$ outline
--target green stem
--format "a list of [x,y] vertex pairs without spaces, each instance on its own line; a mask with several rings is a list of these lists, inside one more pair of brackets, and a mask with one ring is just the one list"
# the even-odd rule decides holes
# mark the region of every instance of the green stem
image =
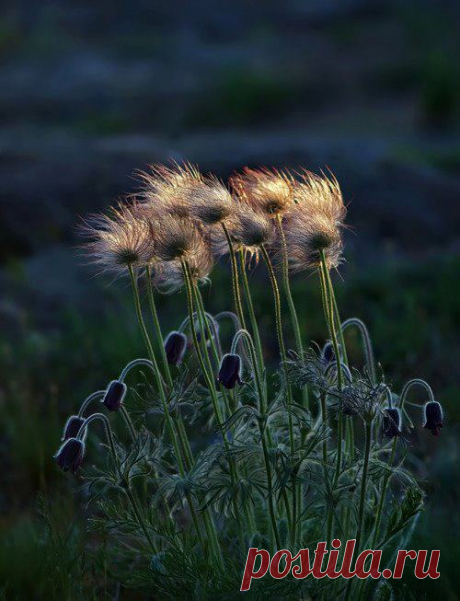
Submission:
[[159,394],[162,404],[167,429],[172,441],[180,473],[183,476],[185,472],[182,458],[179,447],[177,438],[167,404],[163,381],[158,366],[153,349],[145,324],[142,311],[137,281],[133,270],[130,266],[128,267],[134,296],[134,300],[137,318],[148,353],[150,361],[152,362],[153,370],[157,385]]
[[153,553],[157,553],[157,549],[151,537],[147,527],[135,500],[133,493],[130,488],[130,484],[122,474],[115,447],[114,439],[109,420],[103,413],[96,413],[88,417],[82,425],[76,437],[80,437],[91,422],[98,420],[102,422],[110,450],[117,474],[123,487],[123,489],[129,501],[134,514],[146,538]]
[[[366,492],[369,461],[372,433],[372,421],[368,420],[365,424],[365,442],[364,459],[359,502],[358,517],[356,536],[355,554],[359,555],[361,542],[363,538],[364,517],[365,511]],[[346,591],[345,601],[349,600],[352,590],[352,578],[349,579]]]
[[282,270],[284,289],[290,313],[296,344],[297,350],[302,356],[303,350],[303,346],[298,316],[293,298],[289,280],[289,274],[288,255],[286,241],[284,231],[282,225],[281,218],[278,214],[277,222],[281,241],[282,257]]
[[[328,323],[330,336],[333,344],[336,359],[337,371],[337,385],[340,394],[343,386],[343,377],[340,353],[335,320],[334,311],[333,292],[332,283],[330,278],[324,251],[321,251],[321,267],[323,274],[323,281],[325,300],[326,305],[329,309],[326,313],[326,319]],[[343,427],[343,415],[340,406],[337,421],[337,456],[335,474],[335,482],[339,478],[342,462],[342,449]]]
[[125,406],[123,404],[120,409],[123,418],[128,429],[131,437],[134,441],[137,437],[137,433],[134,427],[133,423]]
[[278,530],[275,511],[273,495],[273,487],[272,474],[269,455],[265,435],[265,433],[261,424],[259,424],[265,466],[267,479],[267,492],[269,512],[270,519],[273,532],[275,539],[277,550],[281,550],[281,541]]
[[[385,475],[382,483],[382,487],[380,495],[380,499],[375,522],[374,535],[373,537],[372,548],[375,548],[378,538],[385,500],[387,488],[391,474],[389,470]],[[395,438],[393,442],[392,448],[388,464],[390,468],[393,464],[396,451],[396,443],[397,439]]]
[[260,334],[254,308],[253,302],[246,270],[243,249],[239,253],[239,268],[243,284],[244,293],[251,323],[252,333],[254,338],[258,359],[260,371],[263,373],[264,367],[264,363],[262,346]]
[[164,341],[159,320],[153,291],[150,267],[146,266],[147,292],[148,300],[156,338],[158,345],[160,349],[160,353],[164,370],[169,387],[172,388],[173,384],[171,373],[164,346]]
[[[291,457],[294,461],[295,449],[295,442],[294,431],[291,407],[292,407],[292,393],[287,366],[287,356],[282,325],[282,318],[281,303],[279,289],[275,273],[266,249],[262,244],[261,249],[261,253],[265,262],[268,271],[273,293],[275,305],[275,321],[283,372],[285,377],[288,417],[289,436]],[[291,482],[292,480],[292,506],[291,543],[294,549],[295,547],[297,516],[296,512],[297,508],[297,485],[294,473],[292,473]]]

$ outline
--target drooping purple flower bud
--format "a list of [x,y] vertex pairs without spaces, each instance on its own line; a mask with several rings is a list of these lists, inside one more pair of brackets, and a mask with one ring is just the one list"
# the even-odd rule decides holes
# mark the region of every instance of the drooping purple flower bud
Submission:
[[[62,441],[68,440],[70,438],[75,438],[79,431],[82,424],[84,423],[85,419],[76,415],[71,415],[68,419],[64,427],[63,435],[62,437]],[[86,427],[85,429],[84,436],[86,435]]]
[[165,341],[164,346],[168,363],[168,364],[173,365],[177,365],[181,363],[186,350],[187,344],[187,337],[183,333],[176,331],[171,331],[168,335]]
[[234,388],[238,384],[242,383],[241,375],[242,369],[241,357],[236,354],[225,354],[222,359],[219,370],[218,379],[218,383],[222,384],[225,388],[230,389]]
[[115,380],[109,383],[107,388],[102,402],[106,407],[110,411],[115,411],[119,410],[123,402],[127,389],[126,385],[122,381]]
[[399,409],[395,408],[385,408],[385,414],[383,418],[383,436],[389,438],[393,438],[401,436],[401,415]]
[[324,346],[322,350],[322,357],[325,362],[326,360],[326,363],[330,363],[335,360],[335,352],[333,344],[331,342],[327,342]]
[[423,427],[430,430],[434,436],[439,436],[441,429],[443,426],[443,413],[441,405],[435,401],[429,401],[425,406],[425,423]]
[[84,443],[82,440],[75,438],[68,438],[61,446],[54,457],[59,467],[65,471],[69,471],[76,472],[82,463],[84,457],[85,447]]

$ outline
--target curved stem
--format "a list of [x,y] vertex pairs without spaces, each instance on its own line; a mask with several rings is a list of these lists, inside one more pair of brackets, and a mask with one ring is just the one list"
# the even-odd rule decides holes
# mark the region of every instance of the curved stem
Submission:
[[435,401],[434,394],[429,384],[425,381],[419,378],[414,378],[405,383],[401,392],[400,400],[399,404],[401,412],[407,419],[409,423],[413,429],[414,425],[404,407],[407,395],[411,389],[415,386],[420,386],[424,388],[428,395],[429,401]]
[[344,334],[346,329],[355,326],[359,331],[362,338],[365,357],[372,383],[376,384],[377,380],[374,354],[371,339],[367,328],[363,321],[357,318],[349,318],[341,324],[341,329]]
[[155,369],[153,364],[150,360],[142,358],[138,358],[140,359],[135,359],[128,363],[122,371],[119,377],[119,381],[124,382],[128,374],[131,370],[139,365],[143,365],[149,367],[155,374]]
[[101,390],[93,393],[86,398],[81,405],[77,415],[78,415],[78,417],[82,418],[85,411],[90,404],[95,400],[104,397],[106,391],[105,390]]

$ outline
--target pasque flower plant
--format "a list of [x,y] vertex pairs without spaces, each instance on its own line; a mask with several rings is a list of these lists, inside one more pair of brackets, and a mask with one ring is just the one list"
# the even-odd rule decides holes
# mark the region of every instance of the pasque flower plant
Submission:
[[[146,357],[134,358],[105,387],[85,399],[78,413],[68,419],[56,461],[62,469],[77,472],[93,449],[95,423],[102,424],[105,441],[94,468],[83,469],[90,496],[98,506],[92,522],[110,534],[111,547],[124,584],[166,598],[230,598],[237,593],[248,548],[255,545],[270,550],[312,548],[320,541],[356,539],[355,554],[372,544],[391,556],[396,544],[408,536],[423,506],[423,495],[414,475],[404,468],[405,433],[416,427],[407,411],[409,393],[414,387],[422,391],[419,425],[438,435],[443,424],[442,410],[429,385],[421,379],[410,380],[398,394],[385,383],[382,368],[376,362],[368,329],[358,317],[341,321],[330,274],[342,261],[345,208],[339,184],[333,176],[250,168],[231,177],[228,188],[215,177],[202,175],[194,165],[156,166],[141,176],[143,190],[106,214],[88,218],[83,228],[85,256],[103,272],[127,277],[132,287],[135,314],[145,346]],[[250,593],[276,599],[286,595],[328,600],[332,596],[367,599],[380,582],[305,579],[254,583]],[[290,287],[292,273],[317,274],[322,297],[327,338],[321,349],[300,329],[298,313],[309,305],[296,306]],[[250,268],[265,269],[271,292],[279,354],[275,365],[267,363],[266,337],[259,327],[247,273]],[[206,310],[201,291],[211,277],[214,262],[229,257],[232,298],[219,314],[212,315]],[[184,302],[185,319],[166,335],[156,308],[156,295],[175,292]],[[360,371],[348,361],[346,334],[353,327],[361,336],[365,368]],[[230,345],[221,334],[221,321],[228,319],[235,328]],[[144,370],[143,384],[136,385],[131,372]],[[112,414],[120,413],[126,427],[122,430]],[[293,332],[294,348],[288,346],[287,332]]]

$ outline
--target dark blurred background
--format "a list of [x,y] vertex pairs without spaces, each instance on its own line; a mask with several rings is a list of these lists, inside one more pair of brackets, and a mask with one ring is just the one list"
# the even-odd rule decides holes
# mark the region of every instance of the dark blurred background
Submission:
[[[117,587],[102,556],[87,551],[91,544],[78,498],[70,489],[79,483],[58,473],[51,458],[59,439],[62,421],[84,396],[113,377],[128,360],[142,352],[124,283],[109,286],[83,267],[75,251],[78,216],[107,206],[113,199],[137,188],[133,171],[154,162],[187,159],[224,177],[246,164],[331,169],[341,182],[350,213],[345,264],[336,283],[343,316],[358,315],[369,323],[378,356],[396,390],[411,375],[428,378],[446,409],[446,426],[439,441],[419,430],[411,449],[413,467],[419,472],[428,496],[427,511],[417,527],[412,548],[441,548],[441,580],[421,583],[407,576],[397,589],[399,598],[443,596],[458,599],[460,468],[458,438],[459,397],[460,249],[460,4],[454,1],[304,0],[161,2],[146,1],[40,2],[3,0],[0,18],[0,532],[0,591],[9,599],[114,597]],[[295,290],[306,334],[321,342],[325,334],[316,282],[296,279]],[[206,299],[212,308],[228,308],[228,277],[222,269]],[[180,296],[162,299],[162,318],[171,328],[183,317],[184,301]],[[270,301],[259,294],[258,311],[270,326]],[[255,289],[263,290],[264,273],[251,276]]]

